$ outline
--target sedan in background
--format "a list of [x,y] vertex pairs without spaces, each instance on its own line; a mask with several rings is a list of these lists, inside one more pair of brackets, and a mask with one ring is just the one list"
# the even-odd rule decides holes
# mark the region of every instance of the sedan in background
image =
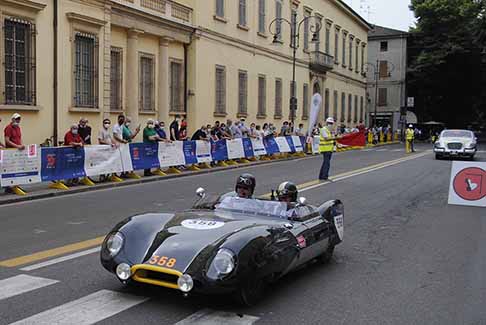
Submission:
[[472,131],[466,130],[445,130],[441,132],[438,140],[434,144],[434,150],[437,160],[445,157],[464,157],[473,160],[477,150],[477,139]]

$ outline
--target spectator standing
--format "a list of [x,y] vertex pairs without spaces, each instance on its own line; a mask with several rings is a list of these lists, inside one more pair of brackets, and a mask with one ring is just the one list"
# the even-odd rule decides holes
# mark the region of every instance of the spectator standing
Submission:
[[21,150],[25,149],[25,147],[22,143],[22,138],[20,125],[21,119],[21,115],[17,113],[14,113],[11,118],[11,122],[4,130],[5,142],[6,148],[15,148]]
[[256,125],[256,128],[255,133],[257,138],[261,140],[263,139],[264,135],[264,134],[263,130],[262,130],[260,125]]
[[123,138],[127,143],[131,143],[133,139],[137,136],[140,131],[140,124],[135,130],[135,132],[131,132],[133,131],[130,129],[131,122],[131,118],[127,116],[125,119],[125,122],[122,130]]
[[241,122],[237,121],[230,127],[230,131],[231,133],[233,138],[242,138],[243,136],[243,135],[242,131],[240,127],[240,123]]
[[176,115],[173,120],[169,127],[170,129],[170,139],[173,141],[179,140],[179,124],[180,116],[178,115]]
[[90,126],[88,124],[88,120],[84,117],[80,119],[78,126],[78,131],[85,145],[91,145],[91,136],[92,130]]
[[206,130],[207,130],[205,126],[203,126],[195,132],[192,137],[191,140],[200,140],[209,141],[209,137],[207,135]]
[[248,134],[250,138],[258,138],[258,136],[256,130],[256,125],[255,123],[251,123],[250,126]]
[[[160,138],[155,129],[155,121],[152,119],[148,119],[147,122],[146,126],[143,131],[143,142],[149,144],[153,144],[157,142],[158,141],[162,141],[167,139],[164,139]],[[153,175],[150,169],[144,169],[144,176],[151,176]]]
[[123,127],[125,123],[125,116],[122,114],[118,116],[118,118],[117,123],[114,125],[112,131],[113,135],[113,139],[118,143],[125,144],[129,142],[123,138]]
[[161,121],[155,121],[154,127],[157,134],[160,138],[165,140],[168,139],[167,134],[165,131],[165,122]]
[[64,145],[67,146],[71,146],[77,148],[81,147],[85,144],[82,138],[79,133],[79,127],[77,124],[73,124],[70,128],[70,130],[65,134],[64,141]]
[[227,125],[223,123],[222,123],[220,128],[220,132],[221,134],[220,139],[231,139],[231,133]]
[[300,123],[296,129],[295,130],[295,135],[298,136],[304,136],[304,124]]
[[289,125],[287,121],[284,121],[282,126],[280,132],[279,136],[283,136],[287,135],[288,129],[289,129]]
[[243,118],[241,118],[239,124],[239,128],[241,132],[243,138],[244,137],[248,137],[250,134],[250,130],[246,127],[245,123],[245,119]]
[[104,119],[103,122],[103,126],[98,135],[98,140],[100,145],[108,145],[115,146],[112,136],[110,132],[111,121],[108,119]]
[[179,132],[179,140],[182,141],[186,140],[188,139],[187,132],[187,123],[184,118],[184,120],[182,120],[181,125]]

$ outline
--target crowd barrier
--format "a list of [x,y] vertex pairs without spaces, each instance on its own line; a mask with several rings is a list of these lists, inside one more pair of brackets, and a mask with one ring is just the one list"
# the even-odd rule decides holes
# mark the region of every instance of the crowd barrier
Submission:
[[[13,187],[44,182],[50,182],[59,188],[66,188],[61,181],[70,179],[79,178],[92,185],[89,177],[119,173],[129,173],[136,177],[140,177],[131,172],[138,170],[155,168],[159,169],[166,168],[174,172],[180,172],[175,167],[183,165],[187,166],[204,165],[209,166],[209,162],[221,163],[238,161],[267,157],[279,154],[304,153],[307,138],[294,136],[272,137],[263,139],[243,138],[230,140],[210,141],[175,141],[170,143],[160,142],[151,144],[145,143],[139,143],[125,144],[115,147],[104,145],[92,145],[79,148],[67,147],[41,147],[37,145],[29,145],[23,150],[0,150],[0,186],[5,187]],[[318,153],[319,137],[312,142],[312,153]]]

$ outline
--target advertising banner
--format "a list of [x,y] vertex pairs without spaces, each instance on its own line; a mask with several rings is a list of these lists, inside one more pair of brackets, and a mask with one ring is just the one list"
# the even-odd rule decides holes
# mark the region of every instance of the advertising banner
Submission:
[[278,153],[279,151],[279,147],[274,137],[265,137],[263,141],[264,143],[267,154],[272,155],[270,154]]
[[41,148],[41,181],[58,181],[73,178],[77,178],[86,176],[84,168],[84,163],[85,157],[83,148],[61,147],[54,147],[50,148]]
[[227,149],[226,140],[220,140],[215,142],[211,140],[211,154],[214,161],[220,161],[227,160],[228,158],[228,153]]
[[190,165],[195,164],[199,161],[197,161],[196,152],[196,141],[183,141],[183,150],[185,162],[185,165]]
[[84,147],[85,155],[85,162],[84,166],[86,174],[86,176],[95,176],[123,172],[123,167],[120,152],[117,148],[107,145],[96,145],[92,146],[88,146]]
[[41,157],[37,145],[28,145],[25,150],[10,149],[2,150],[0,166],[1,179],[0,183],[2,187],[8,186],[23,185],[40,182],[41,180],[40,172],[41,168]]
[[158,143],[133,143],[129,145],[132,166],[133,170],[140,170],[145,169],[156,168],[160,167],[158,156]]
[[228,159],[236,159],[245,157],[245,154],[243,146],[242,140],[240,137],[239,139],[227,140],[226,139],[226,143],[228,154]]
[[173,167],[178,166],[185,165],[185,157],[183,147],[183,141],[176,141],[169,143],[159,142],[158,155],[160,167]]
[[253,148],[251,139],[249,138],[243,138],[242,140],[245,156],[246,158],[250,158],[255,156]]
[[319,153],[319,149],[320,137],[318,136],[314,136],[312,139],[312,152],[313,154],[317,154]]
[[275,140],[277,144],[278,148],[278,152],[282,153],[286,153],[291,152],[291,150],[288,142],[286,138],[287,137],[276,137]]
[[306,142],[301,142],[301,138],[298,136],[291,136],[292,141],[295,149],[295,152],[302,152],[304,148],[303,149],[303,144]]
[[211,144],[209,141],[205,141],[197,140],[196,143],[196,152],[197,162],[200,163],[207,163],[212,161],[211,152]]
[[262,139],[257,138],[253,138],[251,139],[253,151],[255,156],[257,156],[266,155],[267,153]]

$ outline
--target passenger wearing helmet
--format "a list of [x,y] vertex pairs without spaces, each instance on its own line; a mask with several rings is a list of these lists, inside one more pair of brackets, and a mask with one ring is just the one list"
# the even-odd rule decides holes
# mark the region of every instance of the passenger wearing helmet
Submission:
[[223,195],[220,199],[220,201],[228,197],[237,197],[247,199],[252,199],[256,185],[256,180],[253,175],[248,173],[244,173],[238,177],[235,187],[235,191],[230,192]]
[[310,206],[297,204],[298,190],[297,186],[293,182],[287,181],[280,184],[277,190],[277,197],[280,202],[285,202],[287,205],[287,218],[292,219],[303,217],[308,215],[314,212],[314,209]]

